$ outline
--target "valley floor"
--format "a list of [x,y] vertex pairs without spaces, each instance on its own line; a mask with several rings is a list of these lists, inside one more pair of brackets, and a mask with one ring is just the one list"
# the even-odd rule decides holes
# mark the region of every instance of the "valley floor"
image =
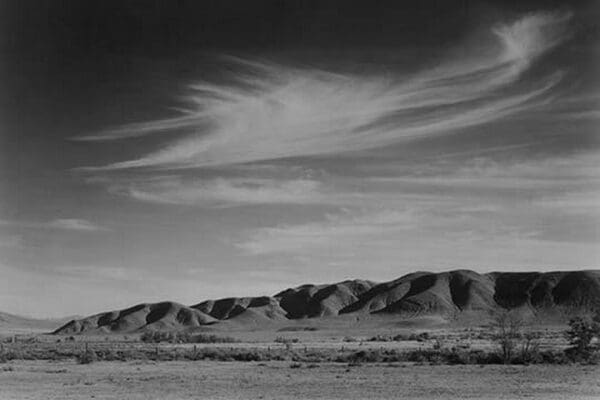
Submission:
[[346,364],[324,363],[316,365],[276,361],[264,363],[199,361],[193,362],[154,362],[150,361],[104,362],[82,365],[69,361],[31,361],[15,360],[0,365],[0,400],[20,399],[42,400],[95,399],[280,399],[510,399],[522,398],[535,399],[600,399],[600,367],[575,365],[533,365],[529,366],[479,365],[417,365],[406,363],[383,364],[379,363],[350,367]]

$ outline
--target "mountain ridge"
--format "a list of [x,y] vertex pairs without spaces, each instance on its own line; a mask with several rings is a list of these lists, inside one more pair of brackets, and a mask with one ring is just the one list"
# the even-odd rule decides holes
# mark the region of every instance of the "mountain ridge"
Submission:
[[60,327],[74,318],[81,318],[80,316],[75,317],[75,316],[59,318],[37,318],[4,312],[0,312],[0,332],[7,334],[17,334],[35,332],[43,332]]
[[150,330],[179,330],[192,329],[225,323],[258,326],[279,321],[323,318],[356,314],[356,319],[365,314],[398,316],[405,318],[420,316],[440,316],[449,320],[463,313],[487,316],[504,309],[519,309],[534,315],[600,310],[600,270],[559,271],[545,272],[493,272],[481,274],[471,270],[461,269],[437,273],[422,271],[411,273],[387,282],[376,282],[360,279],[349,280],[328,284],[306,284],[286,289],[271,296],[243,297],[233,297],[204,301],[190,306],[168,301],[157,303],[144,303],[121,310],[106,312],[71,321],[52,332],[56,334],[96,333],[126,333]]

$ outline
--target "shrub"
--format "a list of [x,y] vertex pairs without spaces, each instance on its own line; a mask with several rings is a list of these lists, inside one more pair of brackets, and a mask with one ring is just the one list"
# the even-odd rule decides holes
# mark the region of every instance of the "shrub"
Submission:
[[291,326],[287,327],[279,328],[278,332],[288,332],[307,331],[317,331],[318,329],[317,327],[309,326]]
[[393,340],[390,336],[384,335],[377,335],[367,339],[367,341],[374,342],[387,342]]
[[379,362],[383,361],[382,353],[378,350],[362,350],[352,353],[348,358],[348,362],[352,365],[358,365],[364,362]]
[[445,345],[444,341],[443,339],[438,337],[439,338],[436,338],[434,343],[433,345],[433,349],[436,350],[440,350],[444,349]]
[[90,350],[86,350],[79,355],[77,357],[77,362],[80,364],[89,364],[99,360],[95,352]]
[[239,352],[234,352],[234,354],[232,354],[232,358],[236,361],[263,361],[263,355],[260,353],[256,351],[243,351]]
[[569,359],[564,352],[556,352],[548,350],[539,353],[540,363],[547,364],[565,364],[569,363]]
[[430,359],[430,358],[426,351],[420,350],[414,350],[416,351],[411,351],[406,354],[406,357],[407,361],[415,362],[420,363],[431,360]]
[[232,337],[212,335],[201,334],[191,336],[187,339],[186,343],[234,343],[239,341]]
[[146,331],[148,332],[144,332],[140,337],[141,342],[152,343],[159,343],[165,341],[169,341],[173,335],[167,332],[153,331]]
[[588,317],[578,317],[572,318],[569,322],[569,330],[567,330],[565,334],[572,347],[566,350],[566,354],[575,361],[587,361],[591,359],[597,349],[592,344],[593,337],[600,337],[600,322],[598,322],[599,317],[597,315],[595,319]]
[[292,338],[284,337],[280,336],[275,339],[275,342],[284,344],[287,351],[291,351],[294,343],[298,343],[300,339],[296,338]]
[[411,340],[419,342],[423,342],[429,340],[430,337],[428,332],[422,332],[418,334],[414,334],[414,333],[410,335],[408,340]]
[[385,335],[377,335],[370,338],[366,341],[379,342],[402,341],[412,341],[423,342],[429,340],[430,336],[428,332],[423,332],[419,333],[415,333],[407,334],[400,333],[393,336]]
[[158,343],[162,342],[177,343],[233,343],[238,341],[235,338],[229,337],[224,337],[215,335],[199,334],[195,335],[185,332],[174,332],[149,331],[144,333],[140,337],[140,341],[148,343]]
[[277,343],[281,343],[285,344],[290,343],[298,343],[300,339],[296,338],[292,338],[280,336],[276,338],[275,338],[274,342]]

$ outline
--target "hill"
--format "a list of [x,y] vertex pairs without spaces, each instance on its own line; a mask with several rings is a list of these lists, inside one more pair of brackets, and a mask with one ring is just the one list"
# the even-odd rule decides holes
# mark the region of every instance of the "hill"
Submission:
[[25,333],[46,332],[60,327],[74,317],[58,319],[37,319],[20,316],[8,313],[0,312],[0,334],[4,334],[8,335]]
[[119,333],[135,331],[141,328],[152,330],[179,330],[185,328],[192,328],[217,322],[214,318],[198,310],[173,302],[151,303],[142,303],[126,309],[101,313],[85,318],[71,321],[58,329],[55,333],[78,333],[82,332],[91,333]]
[[376,315],[395,316],[405,319],[434,316],[449,320],[455,320],[467,315],[482,321],[502,309],[515,309],[531,318],[536,318],[541,321],[548,318],[566,318],[576,312],[600,310],[600,271],[596,270],[565,272],[521,272],[517,273],[497,272],[481,274],[468,270],[456,270],[442,273],[416,272],[388,282],[379,283],[363,280],[347,280],[339,283],[319,285],[308,284],[284,290],[272,296],[231,298],[204,301],[189,307],[173,302],[142,304],[123,310],[103,313],[72,321],[56,330],[56,334],[91,333],[122,333],[149,330],[177,330],[192,329],[210,325],[221,325],[243,327],[257,327],[288,320],[331,318],[347,316]]

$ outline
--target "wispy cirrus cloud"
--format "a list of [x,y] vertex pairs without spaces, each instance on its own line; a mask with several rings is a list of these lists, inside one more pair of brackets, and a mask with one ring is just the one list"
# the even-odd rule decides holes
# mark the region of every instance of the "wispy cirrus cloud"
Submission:
[[568,189],[592,189],[600,187],[600,156],[594,152],[586,152],[566,157],[556,157],[550,156],[526,160],[510,160],[497,161],[489,157],[473,157],[466,160],[461,160],[459,164],[444,163],[443,157],[438,164],[432,161],[426,165],[426,169],[421,169],[419,165],[415,166],[416,173],[401,175],[388,171],[389,176],[371,176],[368,181],[400,185],[405,184],[415,184],[435,186],[442,188],[463,188],[518,189],[530,195],[539,194],[543,191],[562,192]]
[[356,266],[360,272],[366,267],[393,270],[399,266],[409,266],[413,269],[421,266],[442,268],[499,268],[498,259],[502,263],[501,268],[512,268],[525,266],[546,268],[550,265],[557,265],[582,268],[581,260],[586,260],[587,265],[598,257],[597,243],[587,231],[583,233],[584,241],[579,235],[578,229],[594,229],[594,224],[587,228],[571,218],[559,219],[565,224],[575,222],[569,229],[555,230],[555,226],[546,223],[557,209],[540,210],[537,203],[522,210],[496,204],[492,207],[461,205],[456,201],[452,206],[441,209],[411,204],[401,209],[369,210],[351,210],[338,214],[326,216],[323,220],[309,223],[285,224],[247,231],[242,239],[236,245],[243,254],[262,258],[273,258],[282,262],[293,260],[307,267],[333,262]]
[[561,79],[561,71],[555,71],[518,87],[514,85],[537,59],[568,37],[566,29],[570,14],[537,13],[526,16],[512,23],[492,27],[494,54],[484,55],[476,54],[412,76],[376,76],[344,74],[312,69],[288,67],[271,63],[254,63],[240,61],[241,72],[231,84],[197,83],[191,86],[190,107],[178,117],[129,125],[96,135],[78,138],[82,140],[111,140],[182,129],[193,132],[185,137],[171,139],[163,148],[133,159],[93,168],[87,170],[117,170],[148,167],[170,168],[219,166],[292,157],[321,155],[357,151],[385,146],[411,138],[442,134],[454,130],[487,123],[522,111],[544,97]]
[[52,220],[40,222],[6,220],[0,220],[0,225],[11,226],[22,228],[37,229],[48,229],[68,231],[89,232],[107,231],[109,229],[84,219],[74,218],[58,218]]
[[[339,195],[334,203],[347,206],[342,212],[326,215],[319,221],[280,224],[251,230],[236,246],[246,254],[260,256],[294,254],[317,254],[325,260],[361,252],[355,249],[366,248],[376,257],[381,250],[390,257],[402,257],[410,251],[422,257],[416,249],[448,253],[454,244],[467,248],[467,243],[482,242],[492,251],[494,243],[500,243],[508,249],[513,242],[539,249],[548,249],[560,242],[561,246],[568,247],[570,243],[592,241],[597,237],[600,185],[598,178],[598,156],[595,151],[566,157],[544,157],[537,159],[497,160],[480,157],[456,163],[418,164],[393,176],[371,176],[362,178],[363,196]],[[588,255],[593,253],[592,248],[584,243],[582,247]],[[419,242],[419,237],[429,242]]]
[[55,219],[44,224],[45,227],[64,230],[77,231],[88,232],[103,231],[108,229],[84,219],[70,218],[65,219]]
[[13,235],[0,233],[0,248],[14,248],[19,247],[23,244],[23,239],[21,235]]
[[115,193],[126,195],[137,200],[153,203],[188,205],[213,206],[223,207],[248,204],[271,204],[275,203],[290,204],[303,204],[324,201],[325,195],[321,190],[322,186],[321,182],[309,179],[302,179],[280,180],[264,178],[217,178],[208,180],[186,179],[179,177],[164,177],[160,178],[126,183],[111,183],[110,190]]
[[314,248],[321,248],[338,244],[344,247],[351,247],[361,242],[367,237],[371,240],[375,237],[389,236],[400,231],[407,231],[416,226],[418,219],[417,214],[410,210],[397,210],[386,209],[382,210],[366,210],[358,214],[347,211],[341,214],[328,214],[323,221],[301,224],[262,228],[253,231],[249,239],[236,245],[242,250],[253,255],[260,255],[276,253],[301,252]]
[[[247,254],[258,256],[286,254],[303,254],[307,255],[319,253],[333,259],[345,257],[349,254],[355,254],[364,248],[371,252],[384,251],[388,254],[400,255],[412,247],[430,248],[442,242],[446,246],[454,242],[465,241],[482,241],[533,238],[537,233],[516,225],[502,223],[484,224],[490,209],[475,209],[457,202],[453,205],[440,209],[434,206],[425,206],[415,203],[399,208],[380,208],[347,209],[340,213],[326,215],[322,221],[296,224],[283,224],[278,226],[255,229],[249,232],[245,239],[238,243],[237,247]],[[426,238],[432,243],[420,242],[419,238]]]

